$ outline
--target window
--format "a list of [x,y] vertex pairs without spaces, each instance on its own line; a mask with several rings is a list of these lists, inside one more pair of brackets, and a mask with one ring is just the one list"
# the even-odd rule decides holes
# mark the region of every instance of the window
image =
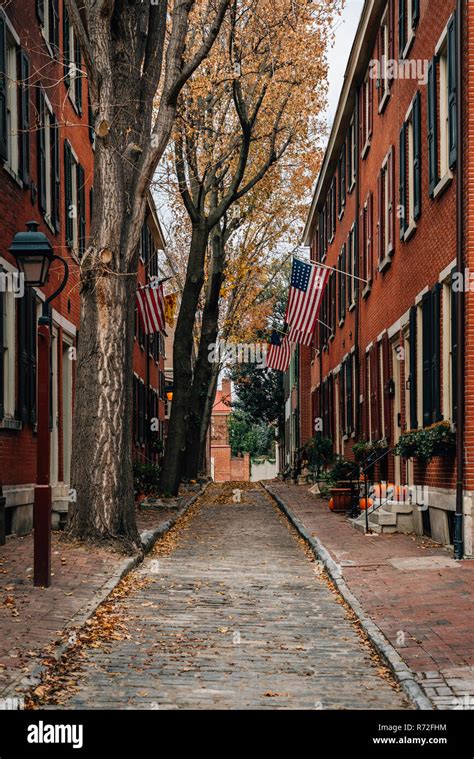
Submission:
[[24,184],[29,185],[29,133],[30,129],[29,84],[30,69],[28,56],[20,49],[18,37],[6,18],[0,15],[0,158],[13,176]]
[[65,209],[66,231],[66,244],[80,256],[84,254],[86,242],[86,216],[85,193],[85,180],[84,169],[79,163],[68,141],[64,141],[65,185]]
[[352,116],[348,132],[347,157],[347,188],[348,192],[352,192],[355,184],[356,175],[357,147],[356,132],[355,117]]
[[406,240],[411,234],[416,226],[416,222],[421,214],[421,97],[418,91],[411,104],[400,133],[400,154],[399,158],[400,188],[400,238]]
[[36,11],[40,24],[42,33],[50,53],[54,58],[58,57],[59,47],[59,0],[36,0]]
[[373,196],[370,192],[361,211],[361,234],[362,238],[361,251],[361,275],[363,279],[367,280],[362,293],[363,297],[370,292],[370,288],[373,276],[373,255],[372,246],[373,224]]
[[378,176],[378,205],[377,238],[378,257],[379,271],[384,268],[394,250],[394,152],[392,146],[385,158]]
[[419,18],[419,0],[399,0],[399,17],[398,21],[399,43],[399,57],[404,58],[408,53],[414,38],[414,31],[417,25]]
[[59,133],[58,124],[52,111],[49,101],[40,87],[37,91],[37,149],[38,171],[38,195],[40,209],[51,228],[57,233],[59,229],[60,179],[59,150]]
[[330,338],[334,337],[335,333],[336,321],[336,272],[332,271],[329,277],[327,286],[329,302],[328,325],[330,328]]
[[360,90],[360,112],[359,116],[360,126],[360,134],[361,158],[364,159],[370,146],[370,140],[372,135],[373,121],[373,90],[372,79],[368,73]]
[[430,197],[435,197],[448,184],[452,177],[451,171],[456,163],[457,147],[456,98],[457,85],[456,80],[456,61],[457,57],[456,42],[456,18],[453,13],[444,32],[437,45],[436,54],[429,64],[428,69],[428,135],[429,157],[429,191]]
[[73,25],[70,23],[67,9],[64,13],[63,24],[64,56],[64,80],[70,98],[77,112],[82,115],[82,78],[83,74],[82,69],[82,57],[79,43],[74,30]]

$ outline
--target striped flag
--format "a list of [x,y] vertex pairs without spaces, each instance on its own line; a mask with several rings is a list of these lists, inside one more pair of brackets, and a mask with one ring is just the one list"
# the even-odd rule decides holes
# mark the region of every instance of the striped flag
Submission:
[[288,330],[288,339],[290,343],[298,343],[302,345],[310,347],[312,343],[312,333],[304,333],[290,326]]
[[290,340],[293,335],[293,341],[311,345],[311,340],[315,327],[321,304],[325,286],[329,275],[329,270],[323,267],[293,259],[291,281],[286,315],[285,319],[290,328]]
[[152,334],[165,331],[165,306],[164,301],[163,284],[157,286],[148,285],[137,290],[137,303],[138,309],[143,326],[145,334]]
[[273,331],[271,338],[270,345],[267,351],[266,360],[266,364],[268,368],[284,372],[288,370],[291,356],[291,346],[286,335],[281,342],[278,332]]

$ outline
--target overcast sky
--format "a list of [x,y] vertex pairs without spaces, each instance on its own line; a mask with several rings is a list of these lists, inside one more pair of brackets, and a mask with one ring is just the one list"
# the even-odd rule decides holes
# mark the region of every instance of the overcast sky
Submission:
[[329,100],[327,112],[327,122],[331,128],[337,106],[339,97],[342,87],[345,70],[361,13],[364,4],[364,0],[346,0],[346,5],[343,11],[342,16],[338,17],[334,25],[335,38],[334,45],[329,51],[328,55],[329,67],[329,91],[328,96]]

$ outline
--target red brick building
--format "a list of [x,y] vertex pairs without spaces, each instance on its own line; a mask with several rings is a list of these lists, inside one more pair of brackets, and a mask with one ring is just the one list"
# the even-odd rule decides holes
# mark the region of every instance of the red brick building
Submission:
[[211,475],[214,482],[237,481],[250,481],[250,453],[244,453],[237,457],[232,456],[231,447],[229,443],[228,417],[232,413],[231,402],[232,397],[231,390],[231,383],[230,379],[223,379],[222,388],[217,390],[211,417],[210,444]]
[[[469,295],[458,294],[452,284],[458,256],[468,268],[472,255],[472,235],[468,221],[472,201],[469,139],[474,113],[468,97],[473,68],[460,64],[472,57],[473,5],[462,0],[366,0],[348,64],[331,134],[306,225],[304,242],[310,249],[311,260],[334,268],[330,275],[312,348],[299,350],[294,360],[298,370],[292,384],[298,391],[298,445],[302,447],[313,432],[315,419],[322,418],[323,434],[332,437],[335,453],[353,459],[352,445],[357,441],[380,441],[392,451],[404,430],[428,428],[444,419],[457,431],[457,456],[433,457],[427,465],[418,457],[407,459],[388,454],[379,468],[378,476],[395,483],[428,486],[429,509],[412,509],[413,530],[447,544],[453,542],[456,504],[463,510],[464,554],[472,557],[472,522],[473,458],[470,447],[474,431],[469,379],[474,370],[474,342],[469,341],[472,305]],[[458,349],[459,306],[465,306],[463,321],[466,329],[463,398],[456,380],[464,351]],[[458,458],[465,459],[463,494],[456,490]],[[460,426],[458,404],[467,406]],[[461,204],[458,187],[465,184]]]
[[[14,0],[0,10],[0,271],[6,274],[16,271],[15,262],[8,250],[16,233],[25,229],[27,221],[35,220],[48,238],[55,252],[67,259],[69,266],[69,284],[52,304],[51,397],[51,480],[53,488],[53,524],[64,521],[68,503],[75,365],[75,348],[78,338],[80,306],[79,277],[81,260],[89,233],[93,201],[93,165],[94,133],[90,126],[87,85],[80,50],[62,0]],[[0,292],[0,483],[6,496],[6,533],[24,533],[32,527],[33,486],[36,478],[36,325],[42,301],[56,289],[62,278],[62,267],[54,263],[51,269],[49,281],[44,288],[27,288],[23,298],[3,286]],[[153,341],[144,339],[138,326],[134,357],[136,376],[134,383],[136,413],[134,435],[138,455],[156,460],[157,455],[150,450],[148,423],[155,416],[159,417],[158,436],[163,434],[162,425],[164,417],[163,342],[161,337]],[[151,198],[148,219],[142,237],[139,278],[144,284],[147,270],[150,274],[158,274],[158,250],[165,245]]]

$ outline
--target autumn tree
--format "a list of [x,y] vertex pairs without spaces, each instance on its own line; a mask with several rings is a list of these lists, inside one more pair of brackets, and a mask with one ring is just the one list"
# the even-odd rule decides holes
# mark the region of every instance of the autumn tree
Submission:
[[140,545],[134,513],[131,437],[133,332],[139,237],[145,216],[147,190],[170,138],[180,91],[208,54],[219,32],[229,0],[159,0],[152,3],[127,0],[64,0],[81,49],[85,69],[80,74],[87,78],[95,140],[94,205],[91,235],[81,266],[81,320],[75,395],[72,482],[78,501],[71,507],[69,531],[79,538],[121,540],[131,548]]
[[[244,5],[240,0],[233,0],[217,42],[197,77],[184,88],[179,100],[174,139],[175,166],[179,190],[192,224],[192,233],[186,279],[174,344],[174,393],[167,448],[160,486],[166,492],[177,493],[184,461],[187,476],[197,476],[204,409],[208,400],[212,371],[208,359],[209,346],[217,338],[220,294],[223,283],[228,239],[245,221],[246,212],[253,212],[252,202],[242,211],[248,198],[257,196],[261,183],[291,182],[291,177],[303,172],[313,152],[311,130],[324,103],[326,90],[326,69],[325,52],[335,2],[299,3],[288,0],[261,0]],[[196,309],[206,277],[206,253],[209,248],[211,253],[203,307],[200,344],[194,372],[191,359],[192,333]],[[238,203],[239,213],[231,213]],[[263,192],[272,195],[267,185]]]

